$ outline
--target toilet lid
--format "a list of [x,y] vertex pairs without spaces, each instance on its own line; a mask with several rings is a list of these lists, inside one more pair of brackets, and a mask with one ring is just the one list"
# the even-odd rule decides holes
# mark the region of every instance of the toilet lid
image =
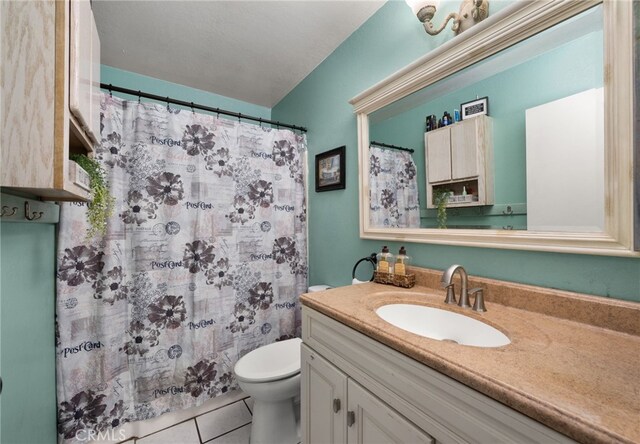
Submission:
[[302,341],[298,338],[294,338],[260,347],[250,352],[237,361],[234,370],[236,377],[240,380],[248,382],[264,382],[273,381],[286,378],[294,375],[300,372],[300,345]]

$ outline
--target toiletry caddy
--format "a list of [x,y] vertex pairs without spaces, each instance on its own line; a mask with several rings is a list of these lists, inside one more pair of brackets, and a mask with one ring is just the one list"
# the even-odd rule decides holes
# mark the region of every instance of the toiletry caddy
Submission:
[[402,246],[397,256],[393,256],[388,250],[388,246],[384,246],[381,253],[378,254],[378,261],[376,270],[374,273],[374,282],[384,284],[392,285],[405,288],[410,288],[414,286],[416,281],[415,274],[407,273],[406,266],[408,266],[411,259],[406,253],[406,248]]

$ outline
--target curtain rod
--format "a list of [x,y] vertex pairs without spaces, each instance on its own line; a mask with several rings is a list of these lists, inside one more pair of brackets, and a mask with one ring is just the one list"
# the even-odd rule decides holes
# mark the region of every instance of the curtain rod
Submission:
[[394,145],[376,142],[371,140],[370,144],[373,145],[381,147],[389,148],[394,149],[405,151],[412,153],[414,153],[414,149],[406,148]]
[[118,92],[135,96],[167,103],[171,103],[193,109],[197,109],[215,113],[222,114],[246,120],[250,120],[266,124],[297,130],[303,132],[307,133],[307,128],[303,127],[251,116],[222,109],[216,108],[194,103],[157,95],[116,86],[109,84],[101,83],[100,87],[110,92]]

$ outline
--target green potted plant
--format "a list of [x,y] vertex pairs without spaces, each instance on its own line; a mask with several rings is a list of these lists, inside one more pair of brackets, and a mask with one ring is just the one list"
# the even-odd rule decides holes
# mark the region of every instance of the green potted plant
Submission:
[[445,229],[447,220],[447,213],[446,211],[448,199],[451,192],[450,190],[438,189],[434,189],[434,200],[436,205],[437,211],[437,216],[438,228]]
[[115,198],[110,194],[106,183],[104,170],[97,160],[82,154],[73,154],[69,157],[87,172],[90,180],[91,201],[88,205],[87,218],[89,225],[87,232],[87,237],[92,238],[98,234],[102,235],[106,234],[107,224],[108,219],[113,213],[115,205]]

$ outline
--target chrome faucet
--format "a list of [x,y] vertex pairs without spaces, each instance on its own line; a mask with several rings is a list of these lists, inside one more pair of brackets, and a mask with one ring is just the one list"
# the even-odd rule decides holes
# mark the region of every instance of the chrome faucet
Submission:
[[446,288],[446,297],[444,302],[448,304],[456,304],[454,285],[452,281],[455,273],[459,272],[461,279],[461,287],[459,306],[465,308],[472,307],[469,303],[469,294],[474,294],[475,298],[472,310],[479,312],[486,312],[484,301],[483,288],[475,288],[469,291],[468,288],[468,276],[462,265],[452,265],[444,272],[441,278],[441,285]]
[[464,308],[470,307],[468,291],[468,276],[462,265],[451,265],[443,274],[441,280],[442,286],[447,288],[447,298],[444,302],[451,304],[455,303],[455,293],[453,287],[453,277],[456,272],[459,272],[461,279],[461,286],[460,299],[457,305]]

